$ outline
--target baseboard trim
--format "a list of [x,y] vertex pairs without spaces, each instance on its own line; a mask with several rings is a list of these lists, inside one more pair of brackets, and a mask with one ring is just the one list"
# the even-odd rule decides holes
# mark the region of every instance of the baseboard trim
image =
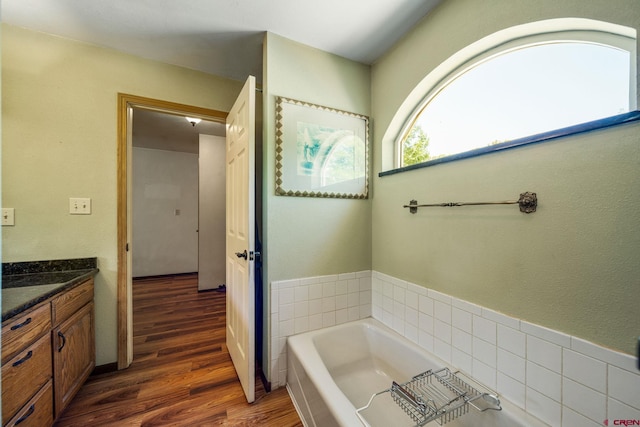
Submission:
[[118,371],[117,366],[118,368],[118,366],[117,362],[112,362],[114,363],[104,364],[105,365],[96,366],[90,375],[91,376],[101,375]]
[[267,393],[271,392],[271,384],[267,379],[263,371],[260,366],[258,366],[256,372],[262,382],[264,388]]

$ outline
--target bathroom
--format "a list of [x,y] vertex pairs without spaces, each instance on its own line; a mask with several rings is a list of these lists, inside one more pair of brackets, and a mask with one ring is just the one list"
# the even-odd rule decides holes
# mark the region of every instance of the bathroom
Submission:
[[[380,177],[379,172],[391,169],[393,151],[388,131],[405,99],[427,73],[457,51],[483,37],[515,25],[554,18],[573,17],[594,19],[640,29],[640,9],[635,1],[515,2],[507,1],[477,2],[452,0],[443,3],[372,67],[349,61],[269,33],[264,39],[264,95],[263,231],[265,296],[282,286],[308,286],[319,278],[330,280],[371,280],[371,314],[376,315],[376,286],[426,287],[469,308],[468,312],[484,309],[567,337],[629,355],[635,354],[640,321],[636,305],[640,298],[638,253],[640,234],[638,222],[640,171],[639,124],[633,123],[418,170]],[[117,360],[116,148],[116,93],[126,93],[228,111],[242,83],[3,25],[2,44],[3,79],[10,79],[11,88],[3,86],[3,203],[16,206],[16,218],[30,227],[3,228],[3,262],[44,258],[97,256],[100,272],[96,279],[96,365],[109,365]],[[285,96],[371,117],[370,194],[365,200],[283,197],[275,195],[275,96]],[[555,426],[568,417],[600,426],[605,419],[640,419],[640,404],[635,396],[620,404],[619,398],[596,393],[597,403],[606,409],[586,415],[564,405],[556,387],[538,417]],[[539,194],[538,212],[527,216],[507,207],[409,212],[401,207],[412,199],[422,202],[497,200],[516,197],[526,190]],[[271,384],[283,386],[278,358],[284,349],[280,323],[287,321],[274,316],[279,302],[266,298],[265,363]],[[81,222],[53,212],[40,212],[28,218],[23,212],[63,204],[72,194],[92,197],[95,213]],[[523,397],[530,389],[521,381],[515,385]],[[627,374],[638,391],[638,370]],[[33,116],[47,119],[34,125]],[[28,170],[14,166],[20,163],[29,165]],[[38,195],[25,201],[23,194]],[[37,180],[32,171],[43,174]]]

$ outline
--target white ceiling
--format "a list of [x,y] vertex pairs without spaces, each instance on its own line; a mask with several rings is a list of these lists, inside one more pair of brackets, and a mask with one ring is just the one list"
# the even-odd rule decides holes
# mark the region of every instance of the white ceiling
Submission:
[[[442,0],[141,0],[1,0],[1,18],[4,23],[110,48],[138,56],[242,81],[253,74],[260,83],[262,79],[262,42],[265,31],[366,64],[373,63]],[[165,143],[159,148],[192,152],[197,132],[220,135],[220,128],[208,129],[205,122],[192,128],[183,118],[140,110],[134,120],[134,141],[137,146],[148,146],[153,139]],[[192,141],[189,149],[174,140]]]
[[437,4],[443,0],[154,0],[2,0],[1,17],[3,22],[30,29],[111,48],[143,57],[243,81],[251,74],[261,83],[262,69],[262,40],[265,30],[304,44],[360,62],[371,64],[387,50]]
[[133,117],[133,143],[135,147],[194,153],[199,153],[199,135],[203,134],[219,136],[225,136],[226,130],[225,124],[204,120],[194,126],[184,117],[156,111],[134,108]]

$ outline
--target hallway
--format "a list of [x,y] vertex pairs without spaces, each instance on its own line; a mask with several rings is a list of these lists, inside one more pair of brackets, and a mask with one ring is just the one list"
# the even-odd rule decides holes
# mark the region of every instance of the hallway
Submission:
[[56,426],[199,426],[298,426],[302,424],[284,387],[266,395],[260,383],[256,390],[256,402],[250,405],[246,401],[225,344],[225,294],[213,291],[198,293],[197,288],[197,274],[178,275],[134,279],[133,288],[134,328],[134,361],[128,369],[117,372],[92,376],[57,421]]

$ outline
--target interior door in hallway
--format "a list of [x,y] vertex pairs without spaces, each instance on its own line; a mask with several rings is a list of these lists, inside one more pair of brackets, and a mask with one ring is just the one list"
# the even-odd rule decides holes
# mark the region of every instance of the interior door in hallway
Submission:
[[249,76],[240,94],[227,117],[226,152],[226,283],[227,289],[226,340],[228,349],[248,402],[254,402],[255,384],[255,313],[254,260],[255,204],[255,77]]

